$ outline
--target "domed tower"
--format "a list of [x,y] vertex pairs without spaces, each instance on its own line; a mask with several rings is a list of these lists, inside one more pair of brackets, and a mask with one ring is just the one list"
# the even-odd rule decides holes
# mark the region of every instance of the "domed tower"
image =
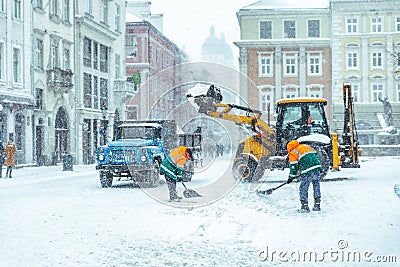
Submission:
[[218,63],[234,67],[234,64],[232,48],[230,46],[225,40],[225,34],[222,32],[219,39],[215,34],[215,27],[211,25],[210,30],[210,34],[203,43],[202,47],[201,56],[203,61]]

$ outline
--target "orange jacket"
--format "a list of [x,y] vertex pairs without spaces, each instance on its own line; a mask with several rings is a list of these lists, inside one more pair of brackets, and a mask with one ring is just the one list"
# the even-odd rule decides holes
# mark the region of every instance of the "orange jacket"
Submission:
[[186,147],[182,146],[179,147],[174,149],[170,151],[170,156],[177,166],[182,167],[185,165],[186,161],[190,158],[188,153]]

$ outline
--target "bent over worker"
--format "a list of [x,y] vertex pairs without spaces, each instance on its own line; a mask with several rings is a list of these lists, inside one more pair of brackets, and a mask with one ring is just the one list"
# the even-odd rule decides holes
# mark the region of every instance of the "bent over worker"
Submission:
[[178,148],[172,149],[167,157],[163,161],[160,167],[160,174],[163,174],[166,180],[169,192],[170,201],[180,202],[181,197],[178,196],[176,189],[176,181],[182,181],[182,176],[183,168],[187,160],[191,159],[191,152],[187,148],[183,146],[179,146]]
[[308,191],[311,182],[313,186],[314,204],[313,211],[320,211],[321,194],[320,189],[320,172],[322,171],[322,167],[320,161],[316,152],[310,145],[306,144],[301,144],[296,140],[292,140],[287,144],[287,148],[290,164],[290,170],[289,177],[286,183],[291,183],[296,177],[300,176],[300,184],[299,191],[301,206],[300,212],[309,212],[310,210],[308,204]]

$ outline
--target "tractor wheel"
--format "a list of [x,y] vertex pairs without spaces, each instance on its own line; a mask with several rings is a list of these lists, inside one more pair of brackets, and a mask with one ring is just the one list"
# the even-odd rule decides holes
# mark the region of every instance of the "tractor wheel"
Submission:
[[107,171],[100,171],[100,181],[101,185],[103,188],[107,188],[112,186],[113,178],[112,173]]
[[254,177],[254,176],[258,176],[260,175],[255,175],[256,173],[257,166],[257,162],[253,161],[254,160],[243,158],[239,158],[234,164],[232,168],[232,173],[235,179],[239,179],[243,182],[251,182]]
[[326,151],[323,147],[316,146],[315,149],[320,161],[321,165],[323,169],[321,173],[321,180],[323,180],[327,174],[330,168],[330,159]]

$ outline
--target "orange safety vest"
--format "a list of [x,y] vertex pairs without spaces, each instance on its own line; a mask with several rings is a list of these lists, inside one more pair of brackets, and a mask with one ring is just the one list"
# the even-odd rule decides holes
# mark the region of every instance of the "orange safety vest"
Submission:
[[170,151],[170,156],[172,159],[176,164],[177,165],[181,167],[185,165],[186,162],[189,158],[189,156],[187,152],[186,147],[182,146],[179,147],[174,149]]

